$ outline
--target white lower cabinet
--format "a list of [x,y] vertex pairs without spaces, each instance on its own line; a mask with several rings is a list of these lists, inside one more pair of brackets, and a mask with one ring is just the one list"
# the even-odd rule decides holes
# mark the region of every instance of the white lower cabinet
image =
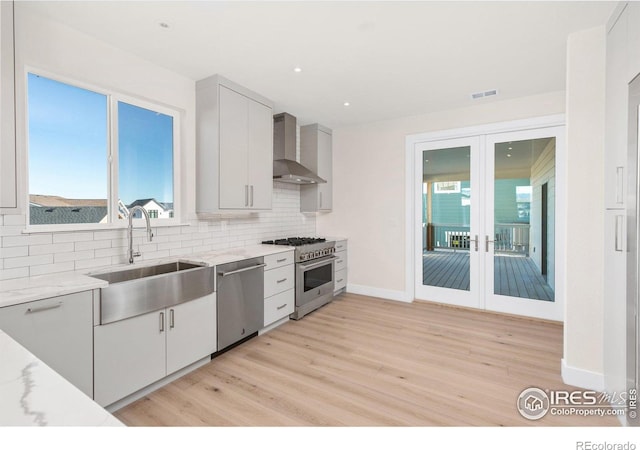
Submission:
[[264,275],[264,295],[265,299],[264,308],[264,325],[265,327],[287,317],[294,312],[295,304],[295,275],[294,254],[293,250],[288,252],[265,256],[264,260],[266,265]]
[[334,295],[337,295],[346,290],[347,280],[347,240],[336,241],[335,249],[336,249],[335,255],[336,259],[334,265]]
[[95,401],[103,406],[107,406],[215,352],[216,348],[216,293],[204,297],[158,311],[105,325],[94,326],[95,352],[94,356],[95,374]]
[[93,320],[93,291],[77,293],[0,308],[0,328],[38,358],[90,397],[93,397],[93,340],[92,336]]

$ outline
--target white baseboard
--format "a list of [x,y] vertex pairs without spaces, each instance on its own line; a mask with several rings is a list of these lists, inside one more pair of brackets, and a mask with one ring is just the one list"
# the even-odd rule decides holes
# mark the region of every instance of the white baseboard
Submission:
[[349,283],[347,286],[347,292],[356,294],[363,295],[397,301],[410,303],[414,300],[405,291],[401,291],[385,289],[362,285],[353,284]]
[[605,382],[603,374],[587,370],[574,367],[568,365],[563,358],[561,365],[561,374],[564,383],[569,385],[591,390],[600,391],[605,391]]

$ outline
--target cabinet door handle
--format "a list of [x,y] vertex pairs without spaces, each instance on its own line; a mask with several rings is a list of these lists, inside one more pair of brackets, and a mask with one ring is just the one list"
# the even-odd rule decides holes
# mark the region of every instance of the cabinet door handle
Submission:
[[287,261],[286,260],[286,258],[282,258],[284,259],[279,259],[275,262],[280,263]]
[[254,187],[252,184],[250,187],[250,206],[254,206]]
[[249,188],[248,190],[248,185],[245,185],[245,207],[249,205],[249,200],[248,198],[249,194],[248,195]]
[[322,208],[323,200],[323,196],[321,191],[320,193],[319,201],[320,205],[320,209]]
[[160,332],[164,332],[165,330],[164,312],[160,312],[159,316],[160,320],[160,325],[159,330]]
[[343,281],[343,279],[339,279],[338,281],[337,279],[337,283],[339,283]]
[[284,282],[288,279],[286,278],[283,279],[275,281],[279,284]]
[[277,307],[277,310],[280,310],[287,306],[287,303],[286,303],[282,305]]
[[623,196],[624,186],[624,167],[619,165],[616,169],[616,204],[623,204],[624,202]]
[[173,329],[175,326],[175,317],[174,309],[170,309],[169,314],[169,325],[170,329]]
[[623,250],[622,240],[623,228],[623,223],[624,215],[615,215],[615,252],[622,252]]
[[38,307],[29,308],[27,309],[27,313],[35,313],[49,310],[58,308],[62,306],[63,302],[60,301],[60,302],[50,305]]

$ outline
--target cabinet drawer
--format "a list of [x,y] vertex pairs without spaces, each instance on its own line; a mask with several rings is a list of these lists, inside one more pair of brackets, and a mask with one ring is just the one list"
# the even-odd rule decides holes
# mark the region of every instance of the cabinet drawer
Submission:
[[336,291],[346,287],[347,281],[347,271],[346,269],[342,269],[335,272],[335,282],[334,291]]
[[288,290],[265,299],[264,310],[264,327],[276,321],[285,317],[294,312],[295,298],[294,288]]
[[345,240],[341,240],[343,241],[337,241],[335,245],[336,253],[340,252],[348,250],[347,249],[347,241]]
[[335,255],[338,259],[335,260],[335,271],[336,273],[341,270],[343,270],[347,268],[347,252],[345,251],[339,251],[341,252],[336,252]]
[[279,293],[294,288],[294,265],[289,265],[264,272],[264,297],[267,298]]
[[265,271],[292,264],[294,263],[294,254],[293,250],[288,252],[279,253],[271,255],[264,256]]

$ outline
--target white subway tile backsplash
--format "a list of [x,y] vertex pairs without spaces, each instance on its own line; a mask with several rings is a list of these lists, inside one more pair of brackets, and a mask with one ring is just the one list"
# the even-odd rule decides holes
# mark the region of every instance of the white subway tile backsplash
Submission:
[[74,269],[74,262],[70,261],[71,262],[56,263],[52,264],[48,264],[36,266],[32,266],[30,269],[30,276],[42,275],[54,273],[73,271]]
[[111,257],[106,257],[102,258],[98,258],[85,260],[79,260],[75,262],[75,267],[76,271],[80,270],[97,268],[100,267],[106,267],[111,265],[112,261]]
[[[257,244],[264,240],[292,236],[314,236],[316,226],[315,215],[306,215],[299,212],[299,187],[275,182],[273,194],[273,210],[248,214],[237,217],[228,216],[206,220],[193,221],[187,225],[153,228],[154,236],[153,241],[149,242],[144,228],[134,228],[133,238],[134,248],[142,253],[141,259],[148,260],[167,257],[178,257],[211,250],[221,250],[232,247]],[[128,248],[127,229],[51,233],[23,234],[26,215],[0,215],[0,268],[0,279],[18,278],[32,275],[74,270],[86,273],[100,268],[128,263],[127,246]]]
[[47,255],[42,255],[21,257],[11,258],[4,260],[4,268],[9,269],[14,268],[34,266],[45,264],[51,264],[54,262],[54,258],[52,254]]
[[69,252],[74,250],[74,245],[71,241],[67,243],[50,244],[42,245],[33,245],[29,247],[29,255],[32,256],[38,255],[60,253],[65,252]]
[[29,246],[22,246],[20,247],[6,247],[0,248],[0,258],[9,258],[27,256],[29,255]]
[[113,240],[97,240],[95,241],[83,241],[74,243],[75,251],[96,250],[94,249],[111,248]]
[[10,279],[28,277],[29,275],[29,267],[23,267],[19,268],[11,269],[4,268],[0,272],[0,280],[6,280]]
[[77,251],[62,253],[58,253],[54,255],[54,262],[56,263],[69,262],[67,261],[87,260],[92,259],[96,256],[93,250],[86,250],[84,251]]
[[53,242],[56,243],[72,242],[91,241],[94,239],[94,232],[73,232],[71,233],[55,233],[53,236]]
[[9,247],[36,245],[43,245],[52,243],[52,234],[35,234],[33,235],[9,236],[2,237],[2,248]]

